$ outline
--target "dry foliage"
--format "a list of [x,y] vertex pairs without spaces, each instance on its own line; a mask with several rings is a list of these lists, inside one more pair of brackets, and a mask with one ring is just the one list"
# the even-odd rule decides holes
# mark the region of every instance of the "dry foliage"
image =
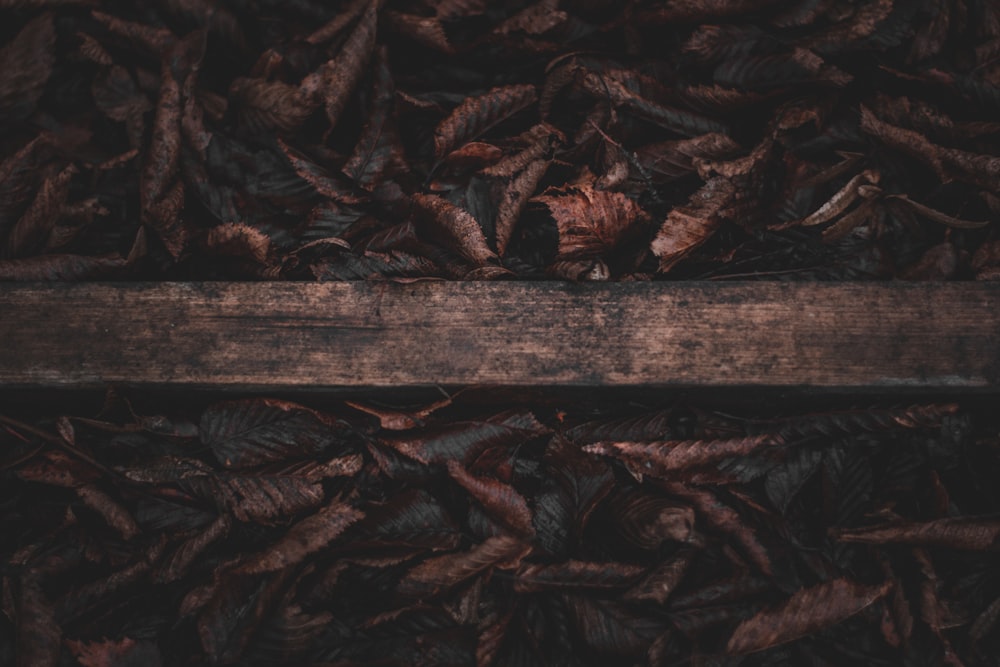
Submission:
[[0,519],[4,533],[0,654],[3,664],[112,666],[190,664],[655,665],[702,662],[729,664],[992,664],[1000,648],[1000,526],[994,482],[1000,470],[996,411],[953,404],[882,405],[811,412],[696,404],[650,394],[647,405],[525,397],[520,408],[503,409],[472,390],[420,405],[326,400],[322,410],[280,400],[257,398],[172,408],[152,395],[130,403],[111,393],[98,415],[71,412],[25,421],[0,414]]
[[1000,71],[997,62],[1000,14],[994,3],[969,0],[607,2],[439,0],[297,0],[286,7],[272,0],[169,0],[136,6],[104,0],[14,0],[0,3],[0,62],[0,279],[357,280],[465,279],[646,280],[652,279],[909,280],[996,279],[1000,189]]

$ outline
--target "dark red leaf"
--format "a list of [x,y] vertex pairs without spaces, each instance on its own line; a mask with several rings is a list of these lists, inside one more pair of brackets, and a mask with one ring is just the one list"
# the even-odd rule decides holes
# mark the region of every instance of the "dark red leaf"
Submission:
[[727,458],[746,455],[764,447],[782,444],[781,440],[769,435],[760,435],[726,440],[665,441],[655,442],[597,442],[584,447],[584,451],[616,457],[632,464],[636,470],[658,477],[668,477],[670,472],[708,464]]
[[203,413],[199,427],[202,442],[211,448],[216,458],[228,468],[244,468],[289,458],[306,456],[317,453],[342,438],[345,432],[345,427],[314,411],[293,403],[268,399],[249,399],[216,404]]
[[283,569],[300,562],[307,556],[327,546],[352,524],[364,517],[364,513],[339,500],[335,500],[314,514],[294,524],[280,540],[264,551],[253,556],[236,571],[241,573],[256,574]]
[[467,211],[435,195],[414,194],[411,198],[419,220],[430,227],[441,236],[449,246],[473,264],[481,266],[497,258],[487,244],[486,238],[479,222]]
[[990,518],[958,517],[938,519],[926,522],[899,522],[862,528],[834,530],[833,536],[840,541],[869,544],[905,544],[942,547],[967,550],[991,550],[1000,546],[1000,520]]
[[694,511],[689,507],[675,503],[655,495],[636,492],[615,497],[610,503],[618,529],[627,540],[640,548],[654,550],[659,548],[665,541],[688,542],[693,536],[695,520]]
[[455,149],[479,137],[490,129],[531,105],[538,99],[535,86],[520,84],[494,88],[480,96],[467,98],[444,119],[435,130],[435,153],[439,160]]
[[344,174],[353,180],[361,187],[370,190],[385,178],[407,170],[406,160],[395,125],[395,114],[393,82],[388,66],[386,52],[383,46],[377,53],[371,104],[366,123],[350,157],[343,168]]
[[70,640],[66,642],[77,661],[84,667],[137,667],[142,664],[151,667],[160,667],[163,663],[163,657],[156,644],[150,641],[136,641],[128,636],[118,640],[108,640],[89,642]]
[[656,566],[644,578],[625,593],[624,599],[632,601],[652,601],[662,606],[682,581],[697,552],[692,549],[683,549],[675,555]]
[[519,538],[511,536],[497,536],[488,539],[470,550],[429,558],[408,572],[406,576],[399,582],[399,592],[405,595],[436,595],[468,579],[494,567],[514,568],[530,550]]
[[732,654],[744,654],[762,650],[797,639],[841,622],[858,613],[885,596],[889,589],[889,585],[867,586],[845,578],[839,578],[797,592],[777,607],[760,612],[753,617],[742,622],[733,633],[727,644],[727,651]]
[[598,190],[589,184],[562,190],[548,190],[532,200],[546,208],[557,226],[559,234],[558,252],[561,258],[591,257],[605,253],[615,247],[630,231],[634,231],[646,222],[646,215],[637,203],[621,193]]
[[524,593],[555,589],[618,589],[627,587],[633,583],[646,571],[645,567],[626,563],[577,561],[571,560],[563,563],[551,564],[523,564],[514,575],[514,591]]
[[180,481],[182,488],[195,495],[218,504],[220,508],[227,510],[239,521],[273,525],[304,510],[315,507],[323,501],[324,493],[320,481],[294,475],[244,475],[224,474],[220,475],[190,475]]
[[460,422],[442,428],[383,439],[384,443],[403,454],[423,463],[445,463],[451,460],[467,461],[486,448],[499,445],[513,446],[549,431],[529,412],[514,411],[497,415],[482,422]]
[[38,16],[23,26],[14,38],[0,49],[0,60],[4,65],[0,73],[0,116],[5,122],[25,118],[33,112],[51,75],[55,61],[54,47],[56,38],[53,15],[47,12]]
[[524,498],[510,485],[488,477],[478,477],[471,475],[458,461],[452,460],[447,463],[449,475],[473,497],[480,503],[492,519],[512,530],[516,534],[529,538],[533,536],[532,515]]

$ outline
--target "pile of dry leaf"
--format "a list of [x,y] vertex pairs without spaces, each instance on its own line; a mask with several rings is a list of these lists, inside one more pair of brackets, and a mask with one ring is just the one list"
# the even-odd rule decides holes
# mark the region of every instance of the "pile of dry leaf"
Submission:
[[1000,438],[996,410],[936,404],[746,415],[685,403],[556,406],[550,403],[498,406],[457,398],[410,410],[347,401],[310,407],[269,399],[234,400],[156,417],[114,396],[95,417],[61,416],[20,421],[0,416],[1,663],[36,667],[231,664],[341,667],[383,665],[569,666],[574,665],[994,665],[1000,650]]
[[982,0],[628,0],[353,0],[335,3],[318,0],[2,0],[0,18],[0,279],[183,279],[546,278],[582,280],[673,278],[904,279],[993,279],[1000,270],[1000,238],[992,224],[1000,208],[1000,4]]

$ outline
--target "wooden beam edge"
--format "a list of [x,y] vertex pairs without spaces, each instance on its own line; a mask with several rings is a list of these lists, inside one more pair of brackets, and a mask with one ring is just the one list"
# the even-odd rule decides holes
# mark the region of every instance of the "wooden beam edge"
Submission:
[[81,283],[9,284],[0,286],[0,386],[84,388],[113,384],[259,391],[483,385],[520,386],[694,388],[711,387],[990,391],[1000,387],[1000,283],[612,283],[608,284],[419,282],[411,284],[359,282],[355,283]]

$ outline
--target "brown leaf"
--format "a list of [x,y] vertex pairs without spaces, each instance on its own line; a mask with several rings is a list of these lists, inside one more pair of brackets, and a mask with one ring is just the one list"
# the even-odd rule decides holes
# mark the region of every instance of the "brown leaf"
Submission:
[[514,592],[527,593],[547,590],[572,589],[613,590],[627,587],[636,581],[648,568],[642,566],[624,563],[610,562],[592,562],[571,560],[562,563],[550,564],[523,564],[514,575]]
[[343,111],[365,73],[365,68],[374,50],[378,13],[378,0],[370,0],[364,11],[337,57],[321,66],[318,70],[304,79],[300,85],[301,92],[310,100],[322,98],[327,116],[331,127],[335,127]]
[[497,257],[489,247],[479,222],[467,211],[438,196],[416,193],[411,199],[420,218],[434,227],[437,232],[445,238],[450,246],[473,264],[483,266]]
[[104,12],[93,10],[92,14],[95,19],[101,23],[111,32],[125,38],[144,49],[150,55],[159,56],[173,46],[177,38],[169,29],[151,26],[141,23],[125,20]]
[[438,0],[433,3],[435,13],[439,18],[446,19],[482,15],[488,8],[488,4],[487,0]]
[[480,632],[477,639],[476,656],[476,667],[491,667],[497,663],[498,655],[505,638],[512,614],[508,613],[498,621],[491,624]]
[[934,169],[938,176],[949,181],[949,176],[943,164],[939,147],[932,143],[923,135],[915,131],[891,125],[880,120],[865,106],[861,104],[861,129],[896,149],[918,159]]
[[940,547],[967,550],[992,550],[1000,546],[1000,520],[974,517],[940,518],[926,522],[900,522],[861,528],[834,530],[833,535],[838,541],[868,544],[904,544]]
[[154,579],[155,583],[168,583],[179,580],[187,574],[196,561],[209,546],[228,535],[231,525],[231,521],[227,515],[220,515],[203,530],[185,541],[160,565]]
[[394,11],[386,11],[385,17],[390,27],[395,31],[402,34],[420,44],[436,51],[447,54],[451,54],[454,50],[443,27],[439,17],[428,17]]
[[529,35],[541,35],[555,28],[569,20],[569,13],[556,9],[557,4],[549,0],[540,0],[539,2],[529,5],[502,22],[494,28],[493,33],[500,35],[507,35],[513,33],[523,33]]
[[637,162],[654,182],[668,182],[687,176],[695,171],[694,159],[721,160],[733,157],[739,150],[739,145],[725,134],[710,133],[687,139],[669,141],[641,146],[635,152]]
[[687,548],[680,551],[674,556],[660,563],[645,577],[624,594],[623,599],[636,602],[651,601],[662,606],[682,581],[697,552],[693,549]]
[[180,87],[175,79],[169,62],[164,61],[161,71],[160,95],[158,100],[152,134],[141,176],[141,197],[143,211],[147,210],[165,195],[169,186],[173,181],[177,169],[181,146],[181,110]]
[[107,640],[88,642],[72,640],[65,641],[76,659],[82,667],[125,667],[143,665],[150,667],[161,667],[163,663],[163,658],[156,644],[151,641],[143,640],[138,642],[129,637],[124,637],[118,640]]
[[672,502],[657,495],[638,492],[621,494],[612,500],[611,506],[618,530],[629,542],[643,549],[652,550],[659,549],[666,541],[687,542],[694,536],[695,513],[690,507]]
[[856,228],[863,224],[877,214],[880,210],[876,200],[868,200],[843,216],[827,228],[822,231],[822,238],[824,242],[829,243],[835,242],[843,238]]
[[468,551],[448,554],[427,559],[408,572],[406,576],[400,581],[398,591],[405,595],[436,595],[468,579],[494,567],[514,568],[530,550],[518,537],[503,535],[489,538]]
[[686,206],[674,208],[669,214],[651,244],[652,251],[660,260],[659,272],[667,272],[715,233],[722,221],[722,213],[732,202],[737,193],[735,188],[727,178],[713,178],[693,195]]
[[167,250],[175,260],[179,258],[187,246],[189,237],[189,232],[182,218],[185,202],[184,182],[178,179],[161,198],[150,203],[149,207],[144,211],[143,220],[156,234]]
[[125,540],[129,540],[137,536],[140,532],[139,527],[127,509],[113,499],[93,484],[86,484],[75,489],[76,493],[86,505],[101,515],[110,527],[114,528]]
[[286,474],[295,474],[310,482],[317,482],[327,479],[344,476],[348,477],[356,475],[363,468],[364,460],[361,454],[350,454],[333,458],[323,462],[303,464],[299,466],[295,466],[290,470],[286,471]]
[[564,259],[593,257],[610,251],[625,237],[646,221],[646,215],[637,203],[621,193],[598,190],[589,185],[571,186],[563,190],[547,190],[541,195],[531,200],[546,207],[558,228],[559,236],[558,256]]
[[278,143],[282,151],[297,174],[301,178],[311,185],[319,194],[342,203],[348,204],[357,202],[358,198],[349,191],[350,185],[340,183],[331,173],[308,157],[279,138]]
[[227,510],[239,521],[273,525],[304,510],[312,508],[323,502],[324,494],[320,480],[310,479],[306,476],[261,473],[249,475],[222,474],[217,476],[205,475],[186,476],[179,484],[190,493],[215,503]]
[[17,257],[37,252],[45,242],[58,220],[69,193],[70,181],[79,170],[71,163],[54,176],[46,178],[29,207],[10,231],[6,244],[6,257]]
[[961,229],[977,229],[989,225],[991,220],[975,221],[970,221],[951,216],[942,212],[927,206],[913,199],[906,195],[890,195],[889,197],[892,201],[899,202],[921,216],[950,227]]
[[97,64],[110,67],[113,63],[113,58],[96,39],[86,33],[78,32],[75,35],[80,38],[81,42],[79,49],[81,55]]
[[452,403],[454,395],[427,405],[419,409],[406,411],[387,409],[352,401],[345,401],[346,405],[378,418],[382,429],[396,431],[407,430],[423,426],[425,419],[438,410],[448,406]]
[[548,428],[539,422],[532,413],[524,411],[510,411],[495,416],[485,421],[467,422],[455,422],[446,426],[389,438],[383,438],[383,442],[406,456],[423,463],[445,463],[451,460],[466,461],[488,447],[497,446],[513,446],[548,432]]
[[840,48],[849,43],[861,40],[875,32],[879,23],[887,19],[895,6],[895,0],[878,0],[858,5],[847,20],[841,21],[819,35],[808,40],[809,45],[814,48],[828,46],[835,48]]
[[6,121],[25,118],[33,112],[51,75],[55,60],[54,49],[56,39],[53,14],[46,12],[27,23],[10,42],[0,48],[0,63],[4,64],[0,72],[0,119]]
[[861,195],[859,191],[862,185],[878,183],[880,177],[877,171],[866,170],[855,176],[818,209],[797,223],[802,226],[812,226],[822,224],[834,219],[848,209]]
[[482,135],[490,129],[531,105],[538,99],[534,85],[519,84],[494,88],[480,96],[467,98],[457,107],[435,129],[435,154],[440,160],[453,150]]
[[709,133],[725,133],[728,128],[724,123],[692,112],[664,105],[651,100],[632,90],[625,82],[612,75],[589,71],[582,76],[581,85],[590,95],[600,100],[605,100],[614,106],[626,109],[630,113],[680,134],[692,137]]
[[278,81],[268,81],[261,79],[241,77],[234,79],[229,89],[230,98],[239,106],[241,120],[247,127],[256,132],[262,132],[273,128],[287,133],[301,126],[319,106],[319,102],[312,99],[298,87]]
[[301,562],[305,557],[326,547],[352,524],[363,518],[365,514],[340,500],[334,500],[314,514],[294,524],[283,537],[264,551],[250,557],[248,561],[239,567],[238,572],[246,574],[259,574],[282,569]]
[[495,220],[496,245],[499,255],[503,257],[513,234],[517,222],[532,196],[537,189],[549,166],[549,161],[540,159],[527,165],[524,169],[508,182],[499,182],[495,187],[500,191]]
[[742,622],[734,631],[727,644],[727,653],[740,655],[762,650],[800,638],[839,623],[860,612],[883,597],[889,591],[889,585],[867,586],[846,578],[839,578],[797,592],[777,607],[759,612],[753,617]]
[[330,41],[361,16],[372,3],[371,0],[352,0],[344,6],[338,7],[339,11],[326,23],[308,36],[305,41],[314,45],[320,45]]
[[644,473],[661,477],[668,476],[668,472],[704,465],[735,456],[747,455],[763,447],[782,444],[781,440],[768,434],[723,440],[641,442],[617,442],[609,441],[593,443],[584,447],[587,452],[617,457],[637,465]]
[[206,242],[207,247],[216,254],[231,256],[249,259],[260,264],[267,264],[272,250],[270,237],[253,227],[242,223],[226,223],[212,228],[207,235]]
[[351,155],[343,168],[343,173],[365,189],[370,190],[387,177],[406,171],[407,165],[395,124],[394,90],[385,47],[381,47],[377,52],[371,105],[364,127]]
[[660,486],[670,494],[689,502],[708,525],[730,536],[739,546],[752,563],[764,574],[771,575],[774,569],[767,551],[761,543],[756,533],[732,508],[725,504],[713,492],[676,482],[659,482]]
[[452,460],[447,463],[449,475],[474,498],[481,504],[492,519],[509,528],[516,534],[526,537],[534,536],[531,512],[523,496],[510,485],[488,477],[476,477],[469,473],[459,462]]

